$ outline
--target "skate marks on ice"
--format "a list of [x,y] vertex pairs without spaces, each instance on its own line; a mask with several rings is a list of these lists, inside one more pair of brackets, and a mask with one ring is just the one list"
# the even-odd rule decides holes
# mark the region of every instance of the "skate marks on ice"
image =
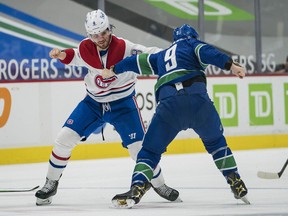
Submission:
[[[178,188],[182,195],[183,203],[175,203],[164,200],[159,197],[152,191],[148,191],[139,204],[135,205],[132,209],[116,209],[111,207],[111,199],[115,191],[123,191],[124,188],[120,188],[114,187],[109,189],[108,187],[100,189],[92,187],[88,189],[78,188],[80,189],[66,188],[59,187],[58,196],[54,196],[53,203],[49,206],[35,206],[35,200],[34,193],[14,193],[5,198],[6,204],[3,196],[0,194],[1,204],[0,216],[25,215],[34,216],[38,215],[75,216],[90,216],[94,215],[113,216],[135,215],[140,216],[154,215],[161,216],[173,215],[196,216],[219,216],[246,215],[250,216],[261,215],[274,216],[287,215],[287,202],[282,195],[283,188],[275,189],[251,188],[249,198],[252,205],[246,205],[240,200],[234,200],[232,192],[227,192],[226,188]],[[269,194],[273,197],[279,194],[280,201],[275,199],[262,199],[264,194]],[[288,191],[286,187],[285,191],[286,195]]]
[[[175,203],[167,201],[160,197],[152,190],[148,191],[139,203],[131,209],[118,209],[112,208],[111,200],[114,195],[128,191],[132,170],[134,165],[129,158],[80,161],[71,161],[60,182],[57,194],[53,198],[53,203],[48,206],[35,206],[35,191],[22,193],[0,193],[0,216],[37,216],[41,215],[66,216],[93,216],[97,215],[106,216],[143,216],[168,216],[172,215],[195,216],[224,216],[241,215],[254,216],[258,215],[273,216],[288,215],[288,193],[287,172],[278,180],[268,181],[257,177],[257,171],[264,169],[271,170],[280,169],[287,157],[288,149],[247,151],[238,151],[234,153],[238,164],[240,173],[249,191],[248,196],[251,205],[246,205],[240,200],[236,200],[225,182],[214,166],[208,154],[173,155],[165,155],[162,160],[162,169],[165,170],[166,183],[178,189],[183,202]],[[0,166],[0,182],[1,188],[26,188],[35,185],[43,185],[48,163],[35,164]],[[268,157],[275,158],[267,163]]]

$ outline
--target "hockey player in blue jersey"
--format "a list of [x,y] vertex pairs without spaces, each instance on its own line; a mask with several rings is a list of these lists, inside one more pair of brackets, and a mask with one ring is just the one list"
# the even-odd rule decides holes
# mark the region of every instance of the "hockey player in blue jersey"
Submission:
[[206,84],[206,78],[204,72],[205,68],[210,64],[214,65],[222,69],[231,70],[233,74],[242,79],[245,75],[245,69],[237,63],[233,62],[230,57],[212,46],[197,39],[199,34],[190,26],[185,24],[179,28],[176,28],[173,33],[174,41],[170,47],[156,54],[142,54],[135,56],[129,57],[116,64],[113,69],[108,70],[104,70],[102,74],[103,78],[108,78],[124,72],[129,73],[134,72],[142,75],[147,74],[157,74],[158,78],[155,88],[155,94],[158,104],[150,125],[144,138],[142,148],[138,155],[132,178],[131,188],[128,192],[116,195],[112,200],[113,206],[120,207],[129,208],[138,203],[150,186],[150,182],[153,176],[153,170],[159,162],[162,154],[165,152],[167,147],[180,131],[192,128],[200,137],[208,153],[211,154],[216,165],[226,179],[236,199],[240,199],[249,205],[249,202],[246,195],[248,191],[238,172],[236,162],[223,134],[223,128],[218,114],[214,106],[207,93]]

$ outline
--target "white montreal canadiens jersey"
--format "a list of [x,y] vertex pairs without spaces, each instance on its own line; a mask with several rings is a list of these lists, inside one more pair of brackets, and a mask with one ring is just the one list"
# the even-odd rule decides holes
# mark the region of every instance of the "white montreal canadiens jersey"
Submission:
[[107,80],[103,80],[101,73],[104,68],[109,68],[128,56],[141,53],[155,53],[161,51],[161,49],[154,47],[145,47],[139,44],[135,44],[127,40],[113,36],[109,48],[104,55],[99,53],[95,44],[91,40],[87,38],[81,41],[77,49],[69,49],[65,50],[66,54],[66,58],[61,62],[65,64],[77,66],[84,66],[88,68],[88,72],[84,79],[88,95],[96,101],[102,103],[114,101],[129,96],[134,92],[137,79],[137,74],[130,72],[120,74]]

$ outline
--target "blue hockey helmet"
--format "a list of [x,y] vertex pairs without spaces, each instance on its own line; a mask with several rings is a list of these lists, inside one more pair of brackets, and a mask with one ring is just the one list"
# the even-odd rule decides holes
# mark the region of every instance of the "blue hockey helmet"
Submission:
[[181,27],[178,27],[174,29],[173,34],[173,40],[175,41],[182,38],[192,38],[199,39],[199,36],[197,32],[194,28],[187,24],[183,24]]

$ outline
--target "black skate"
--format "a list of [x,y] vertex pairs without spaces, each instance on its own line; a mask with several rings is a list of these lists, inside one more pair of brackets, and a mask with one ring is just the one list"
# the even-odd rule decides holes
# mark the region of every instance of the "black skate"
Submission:
[[113,197],[112,202],[113,206],[119,208],[132,208],[135,204],[139,203],[144,194],[149,190],[151,186],[148,182],[143,185],[133,185],[129,191],[125,193],[121,194],[117,194],[117,195]]
[[157,188],[153,187],[154,191],[160,196],[165,199],[169,201],[182,202],[182,201],[179,197],[179,192],[176,190],[170,187],[165,184]]
[[249,204],[250,204],[249,200],[247,198],[248,189],[246,187],[244,183],[241,178],[237,177],[237,176],[234,171],[227,176],[227,180],[230,185],[231,190],[234,195],[235,199],[241,199],[244,203]]
[[51,204],[52,200],[52,198],[57,192],[58,185],[59,181],[57,180],[49,180],[47,177],[46,180],[45,184],[41,189],[36,192],[35,196],[37,197],[36,204],[38,206],[43,205],[47,205]]

